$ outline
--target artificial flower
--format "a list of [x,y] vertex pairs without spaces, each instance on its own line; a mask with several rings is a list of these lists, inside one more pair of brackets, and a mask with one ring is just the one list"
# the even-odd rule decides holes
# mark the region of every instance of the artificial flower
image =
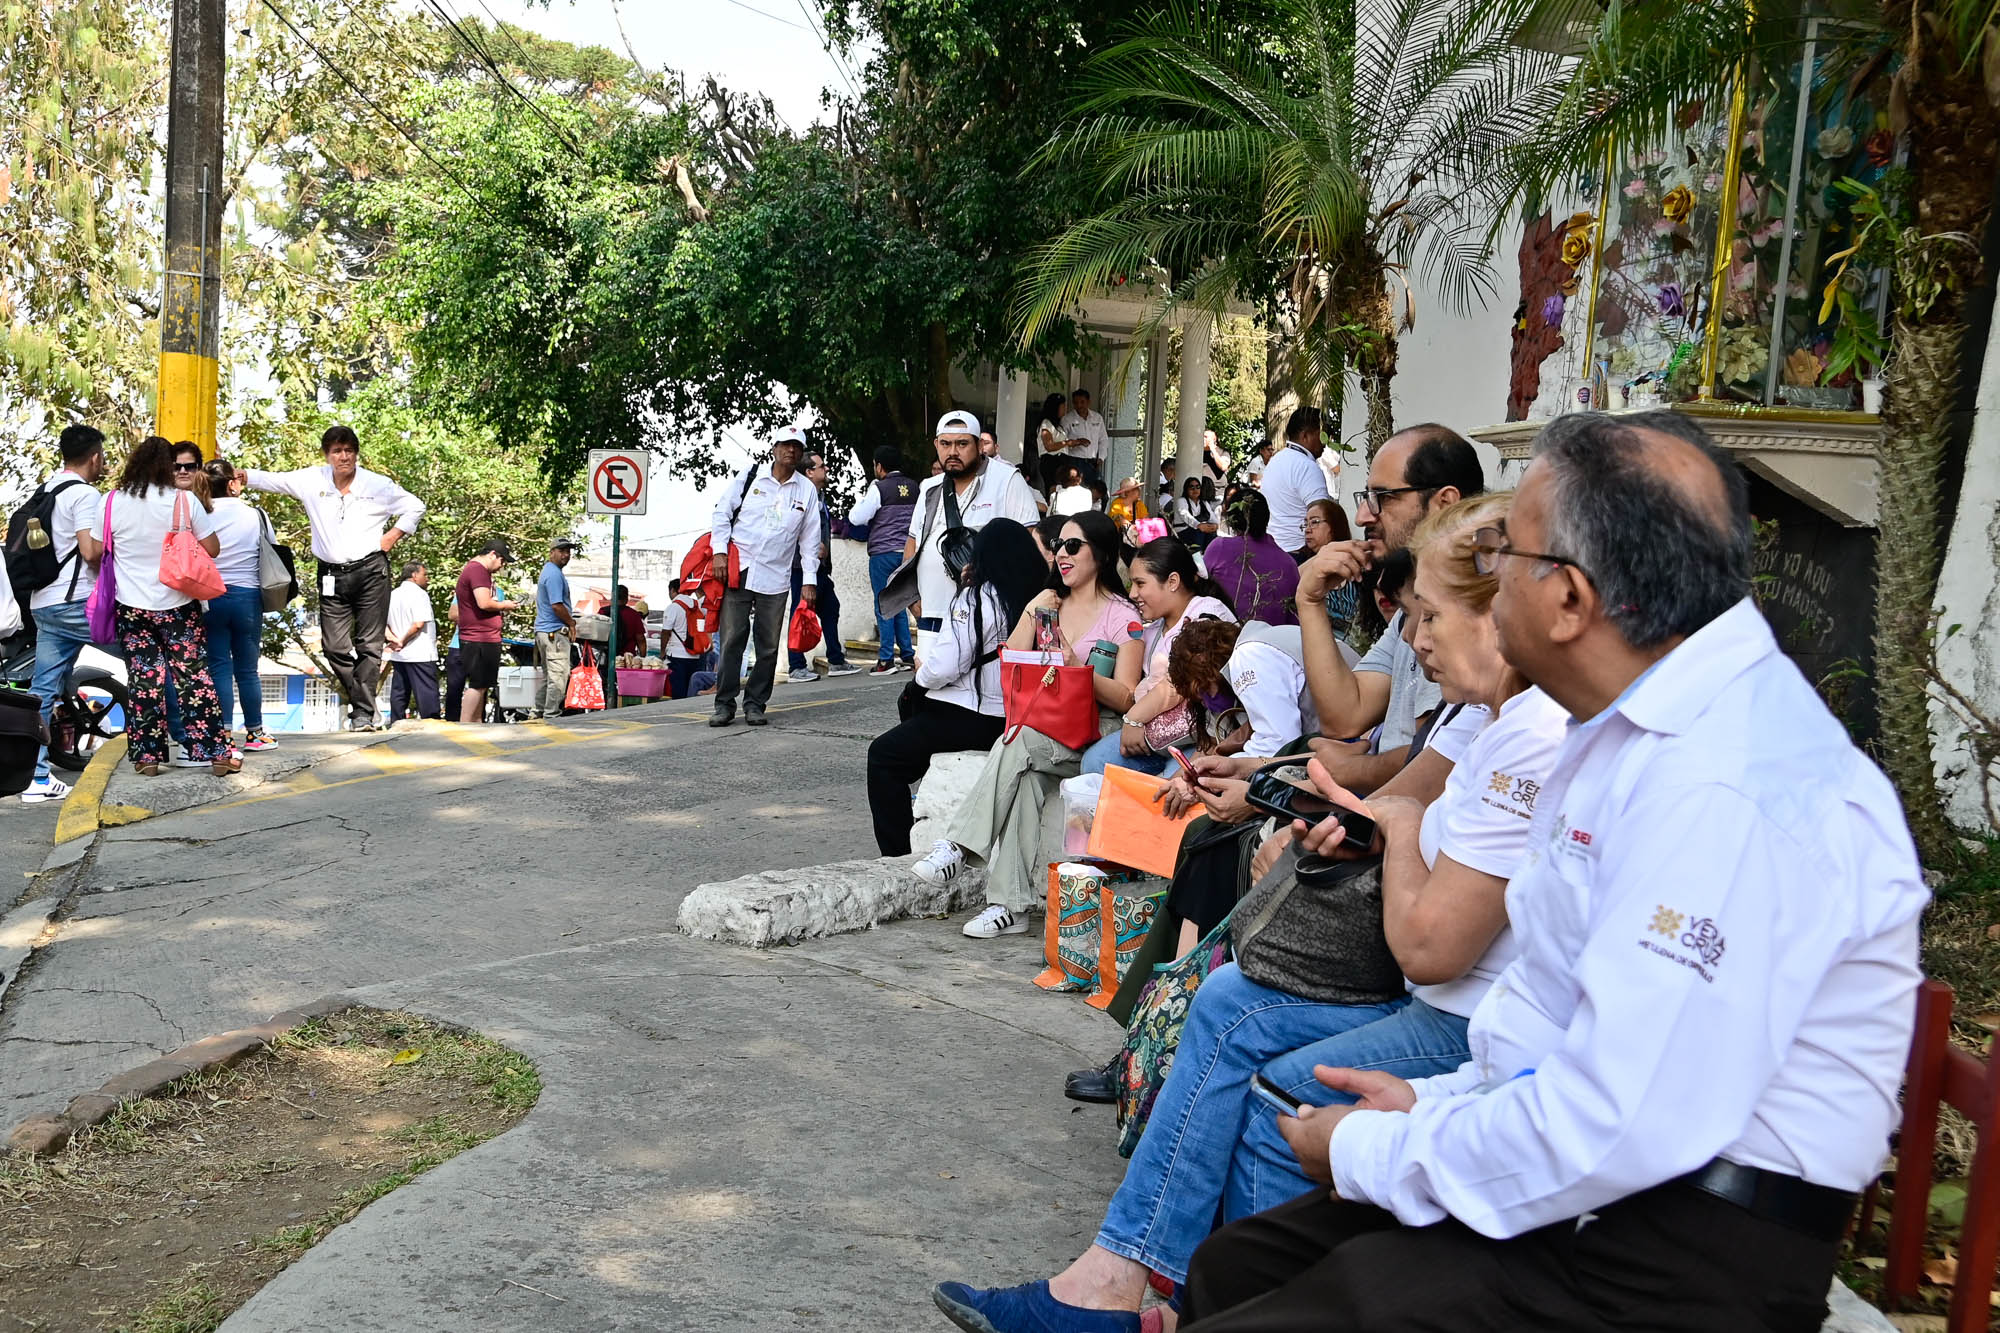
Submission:
[[1626,197],[1635,199],[1643,196],[1647,190],[1646,182],[1642,179],[1634,179],[1626,184],[1623,188],[1623,192]]
[[1559,326],[1563,317],[1566,306],[1566,299],[1560,294],[1547,297],[1541,306],[1541,313],[1544,324],[1551,327]]
[[1685,184],[1675,186],[1661,201],[1662,214],[1675,223],[1679,223],[1687,219],[1693,211],[1696,203],[1694,192]]
[[1656,295],[1660,313],[1664,317],[1683,317],[1688,313],[1683,290],[1677,282],[1667,282],[1659,288]]
[[1561,262],[1575,269],[1589,256],[1591,245],[1589,227],[1582,227],[1571,230],[1564,235],[1560,253]]
[[1816,138],[1816,147],[1822,157],[1830,159],[1844,158],[1851,153],[1854,145],[1854,132],[1849,126],[1841,125],[1821,130]]
[[1887,167],[1893,159],[1895,144],[1894,134],[1886,129],[1878,129],[1869,135],[1865,141],[1865,151],[1870,164],[1878,168]]

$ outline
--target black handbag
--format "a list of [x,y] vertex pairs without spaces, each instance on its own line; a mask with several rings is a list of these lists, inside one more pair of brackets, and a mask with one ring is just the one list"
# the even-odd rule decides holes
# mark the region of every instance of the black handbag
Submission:
[[47,741],[47,732],[42,720],[39,697],[33,693],[0,686],[0,796],[10,796],[25,790],[32,782],[38,754]]
[[1293,845],[1239,903],[1233,917],[1238,967],[1248,979],[1285,993],[1325,1003],[1356,1005],[1383,1003],[1406,994],[1405,978],[1383,934],[1380,855],[1348,861],[1304,855]]

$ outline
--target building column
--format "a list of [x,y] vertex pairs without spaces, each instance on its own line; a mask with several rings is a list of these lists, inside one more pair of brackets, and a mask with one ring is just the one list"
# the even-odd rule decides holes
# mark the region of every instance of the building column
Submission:
[[[1994,581],[1993,533],[2000,524],[2000,320],[1990,330],[1979,379],[1974,416],[1957,508],[1941,568],[1935,605],[1941,614],[1937,658],[1942,675],[1989,717],[2000,715],[2000,592]],[[1988,780],[2000,785],[2000,773],[1990,777],[1977,772],[1966,728],[1958,714],[1941,702],[1932,703],[1934,750],[1950,819],[1961,827],[1978,833],[1989,828],[1985,799]],[[1956,633],[1946,634],[1943,627],[1962,626]]]
[[1142,496],[1152,496],[1163,453],[1166,377],[1168,361],[1166,336],[1162,333],[1155,335],[1146,348],[1146,405],[1143,447],[1135,461],[1134,473],[1140,484]]
[[1029,408],[1028,398],[1031,387],[1026,378],[1009,369],[999,371],[996,400],[995,419],[990,426],[1002,458],[1018,466],[1023,460]]
[[1180,461],[1180,476],[1193,476],[1203,455],[1204,433],[1206,429],[1206,401],[1210,385],[1211,352],[1214,323],[1212,315],[1203,313],[1183,328],[1175,457]]

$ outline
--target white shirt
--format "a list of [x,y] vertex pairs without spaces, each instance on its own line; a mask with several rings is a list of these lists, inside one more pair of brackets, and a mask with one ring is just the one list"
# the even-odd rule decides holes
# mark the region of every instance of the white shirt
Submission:
[[1058,488],[1050,495],[1049,512],[1062,516],[1068,516],[1089,511],[1094,507],[1095,501],[1092,492],[1085,486],[1068,486]]
[[[795,557],[802,568],[804,586],[815,587],[819,565],[819,500],[817,490],[800,470],[781,483],[776,479],[769,464],[757,464],[747,495],[739,475],[721,493],[712,516],[711,539],[715,552],[725,552],[731,539],[738,545],[744,587],[752,593],[766,595],[790,592],[790,573]],[[737,514],[732,528],[731,513]]]
[[932,699],[995,717],[1005,716],[1004,696],[998,659],[976,666],[979,658],[999,648],[1011,631],[1006,609],[997,592],[989,586],[980,589],[983,634],[975,634],[972,611],[975,597],[970,589],[961,589],[952,600],[942,626],[919,661],[915,678]]
[[380,540],[391,519],[406,535],[415,533],[427,505],[386,476],[358,467],[345,495],[335,487],[331,465],[322,465],[281,473],[247,470],[248,488],[292,496],[303,505],[310,525],[312,554],[317,561],[339,565],[352,564],[380,551]]
[[1273,456],[1257,484],[1270,509],[1269,536],[1288,552],[1296,552],[1305,545],[1304,525],[1308,504],[1317,499],[1328,498],[1326,479],[1315,456],[1296,443],[1289,443]]
[[[1541,785],[1550,773],[1567,734],[1568,712],[1536,687],[1507,699],[1496,717],[1484,708],[1466,708],[1453,723],[1472,713],[1486,723],[1455,762],[1441,795],[1426,808],[1419,835],[1419,848],[1426,866],[1433,866],[1440,852],[1468,868],[1506,880],[1521,868],[1528,845],[1529,826]],[[1488,989],[1517,952],[1511,928],[1504,926],[1482,956],[1462,977],[1446,983],[1413,985],[1412,992],[1430,1006],[1469,1019]]]
[[1454,764],[1462,762],[1473,741],[1492,719],[1491,711],[1482,705],[1466,705],[1447,721],[1435,728],[1427,739],[1426,746]]
[[387,614],[387,626],[392,633],[403,634],[411,625],[421,623],[424,627],[421,633],[407,641],[404,647],[388,651],[385,655],[387,660],[394,662],[435,664],[438,659],[435,611],[426,590],[406,579],[392,591]]
[[[1034,494],[1017,469],[1002,459],[989,459],[969,489],[957,495],[962,525],[971,530],[979,530],[994,518],[1009,518],[1032,529],[1039,517]],[[924,542],[917,554],[919,604],[923,617],[942,616],[958,593],[940,555],[940,542],[948,525],[944,499],[940,496],[926,528],[926,515],[931,513],[931,494],[951,479],[942,474],[926,479],[920,486],[911,532]]]
[[219,541],[219,552],[215,558],[218,570],[227,588],[256,588],[261,586],[260,571],[261,544],[265,521],[262,512],[239,498],[224,496],[213,500],[214,531]]
[[[1245,712],[1252,734],[1241,753],[1256,757],[1273,757],[1294,740],[1318,730],[1318,721],[1302,665],[1282,648],[1267,642],[1239,643],[1225,665],[1224,678]],[[1266,634],[1287,629],[1296,636],[1297,627],[1267,627],[1259,631]]]
[[700,656],[691,650],[687,642],[688,610],[684,602],[677,597],[669,600],[662,614],[662,640],[666,657],[688,659]]
[[1268,461],[1259,453],[1255,453],[1251,457],[1246,467],[1246,479],[1251,486],[1261,489],[1261,481],[1269,465]]
[[89,532],[95,539],[102,540],[104,494],[76,474],[65,469],[55,473],[43,482],[43,487],[52,487],[68,478],[74,478],[78,484],[68,486],[54,500],[51,517],[52,548],[61,564],[55,582],[30,594],[29,611],[89,598],[95,586],[97,572],[93,566],[74,557],[79,532]]
[[1477,1009],[1470,1027],[1471,1062],[1454,1073],[1420,1081],[1411,1113],[1354,1112],[1338,1124],[1330,1145],[1340,1197],[1385,1207],[1410,1226],[1454,1217],[1484,1235],[1503,1238],[1574,1217],[1703,1166],[1716,1157],[1854,1191],[1874,1178],[1884,1158],[1913,1026],[1920,914],[1928,897],[1895,793],[1787,659],[1748,598],[1683,642],[1599,716],[1572,730],[1537,801],[1527,862],[1510,883],[1506,905],[1521,951]]
[[1108,432],[1102,415],[1094,409],[1082,416],[1069,408],[1062,417],[1061,428],[1065,438],[1080,438],[1089,442],[1077,444],[1062,452],[1062,456],[1071,459],[1101,459],[1105,457]]
[[188,604],[192,598],[161,583],[158,576],[165,541],[173,525],[176,496],[185,499],[189,513],[189,523],[197,539],[210,535],[215,529],[214,518],[192,494],[169,487],[153,487],[142,498],[123,491],[116,492],[111,501],[111,538],[116,579],[116,603],[141,610],[166,611]]

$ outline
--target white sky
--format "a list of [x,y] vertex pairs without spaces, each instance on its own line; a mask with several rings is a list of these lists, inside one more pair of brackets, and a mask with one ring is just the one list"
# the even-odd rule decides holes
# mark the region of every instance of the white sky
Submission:
[[[841,71],[808,26],[798,0],[625,0],[619,9],[634,52],[649,69],[673,69],[685,73],[691,86],[708,73],[729,90],[769,95],[783,120],[799,130],[819,118],[822,87],[845,89]],[[669,546],[682,555],[696,535],[707,530],[714,494],[703,496],[693,482],[664,475],[665,461],[655,457],[648,515],[623,523],[624,540]],[[610,0],[555,0],[546,8],[513,0],[485,0],[494,17],[578,45],[600,45],[625,55]],[[746,432],[727,438],[729,464],[738,471],[758,447]],[[457,0],[456,11],[484,16],[474,0]],[[597,554],[600,532],[592,527],[585,532]],[[814,0],[802,0],[817,22]],[[608,544],[608,523],[600,535]]]

